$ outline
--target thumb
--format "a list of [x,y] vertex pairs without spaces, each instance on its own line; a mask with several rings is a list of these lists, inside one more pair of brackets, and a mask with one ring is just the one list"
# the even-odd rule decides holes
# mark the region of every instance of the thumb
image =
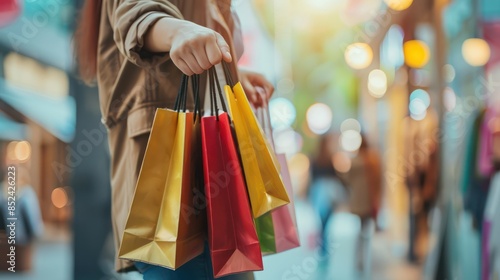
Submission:
[[223,56],[224,61],[229,62],[227,63],[232,62],[232,57],[231,55],[229,46],[225,40],[219,33],[215,32],[217,40],[217,44],[220,49]]

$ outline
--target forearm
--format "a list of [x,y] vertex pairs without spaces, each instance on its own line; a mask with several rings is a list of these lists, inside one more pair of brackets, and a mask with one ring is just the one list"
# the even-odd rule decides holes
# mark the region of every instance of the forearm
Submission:
[[144,50],[155,53],[170,52],[174,38],[177,33],[186,28],[193,27],[194,23],[184,20],[169,17],[165,17],[157,21],[148,31],[145,35],[144,42]]
[[232,58],[230,53],[230,49],[224,38],[218,33],[211,29],[199,25],[189,21],[163,16],[149,26],[145,31],[142,42],[142,49],[150,53],[167,53],[172,62],[186,75],[200,74],[214,65],[220,63],[223,59],[227,62],[231,62]]

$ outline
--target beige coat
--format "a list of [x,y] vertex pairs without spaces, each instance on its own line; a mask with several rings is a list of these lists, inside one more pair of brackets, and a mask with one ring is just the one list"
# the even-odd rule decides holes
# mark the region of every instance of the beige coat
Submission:
[[360,151],[358,155],[352,159],[351,169],[343,179],[347,182],[349,193],[349,204],[351,212],[363,218],[374,217],[380,206],[382,180],[381,165],[379,157],[375,151],[367,148],[366,150]]
[[[231,0],[176,0],[172,1],[160,0],[104,0],[101,15],[98,54],[98,80],[102,120],[109,130],[109,143],[111,155],[112,215],[115,244],[118,249],[121,240],[146,146],[156,107],[173,107],[182,74],[170,60],[168,53],[149,53],[143,50],[144,35],[155,22],[164,17],[172,17],[188,20],[213,29],[224,36],[229,45],[233,46],[232,38],[234,23],[230,8]],[[132,262],[116,259],[116,270],[126,270],[132,266]],[[231,48],[236,58],[234,47]],[[233,73],[236,68],[233,64]]]

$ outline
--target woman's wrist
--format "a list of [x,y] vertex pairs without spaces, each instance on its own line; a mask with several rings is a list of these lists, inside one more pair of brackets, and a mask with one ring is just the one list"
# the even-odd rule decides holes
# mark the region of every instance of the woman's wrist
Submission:
[[177,35],[190,26],[194,25],[194,23],[184,20],[169,17],[165,17],[158,20],[150,29],[145,36],[145,40],[144,49],[150,52],[155,52],[159,53],[164,52],[168,52],[171,50],[173,41]]

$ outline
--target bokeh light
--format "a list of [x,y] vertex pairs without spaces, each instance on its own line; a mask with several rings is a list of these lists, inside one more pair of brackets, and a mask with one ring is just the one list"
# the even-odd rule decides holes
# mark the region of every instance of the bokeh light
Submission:
[[24,162],[26,161],[30,158],[31,154],[31,147],[28,141],[11,141],[7,146],[7,159],[11,161],[18,162]]
[[340,137],[340,144],[343,150],[349,152],[356,152],[360,147],[362,143],[362,139],[361,135],[358,131],[352,130],[346,130],[348,131],[343,132]]
[[364,43],[355,43],[348,46],[345,51],[344,57],[347,64],[352,68],[357,70],[366,68],[370,65],[373,59],[373,52],[371,48],[368,44]]
[[410,7],[413,2],[413,0],[384,0],[388,7],[396,11],[402,11]]
[[25,161],[29,159],[31,155],[31,147],[28,141],[20,141],[15,145],[15,149],[14,151],[16,159],[20,161]]
[[423,100],[419,99],[414,99],[410,101],[409,109],[411,114],[417,116],[423,114],[427,109],[427,107]]
[[379,69],[374,69],[369,73],[368,80],[368,86],[369,92],[373,97],[380,98],[384,96],[387,90],[387,78],[386,73]]
[[413,91],[410,96],[410,102],[417,99],[421,100],[425,106],[425,109],[427,109],[430,105],[431,100],[428,92],[422,89],[417,89]]
[[19,141],[12,141],[7,145],[6,154],[8,160],[12,161],[16,161],[15,148],[18,142]]
[[54,189],[51,194],[51,198],[53,205],[57,208],[61,208],[65,207],[68,203],[68,195],[65,189],[61,187]]
[[303,142],[302,136],[298,133],[292,129],[288,128],[283,130],[275,130],[273,134],[275,147],[277,153],[285,153],[289,155],[292,155],[299,152],[302,148]]
[[344,132],[349,130],[353,130],[359,132],[361,132],[361,125],[358,120],[351,118],[344,120],[341,124],[341,128],[340,126],[341,132]]
[[284,129],[289,127],[295,122],[296,116],[296,111],[295,107],[291,101],[287,99],[282,97],[277,97],[279,98],[274,98],[270,100],[269,107],[271,126],[275,129]]
[[453,111],[456,106],[457,98],[455,93],[453,89],[449,87],[446,87],[444,91],[444,95],[443,100],[444,106],[448,112],[449,112]]
[[417,40],[411,40],[404,43],[403,48],[404,52],[405,62],[409,67],[416,68],[421,68],[425,66],[428,62],[430,58],[430,52],[429,48],[423,41]]
[[451,83],[455,79],[456,73],[455,69],[451,64],[447,64],[443,66],[443,70],[444,78],[447,83]]
[[410,115],[412,119],[416,120],[420,120],[424,119],[427,113],[427,110],[428,106],[425,100],[423,100],[419,98],[415,98],[410,101],[409,106]]
[[469,65],[474,66],[483,66],[489,61],[491,53],[490,48],[488,44],[485,40],[478,38],[471,38],[464,41],[462,45],[462,54],[465,60]]
[[307,121],[308,126],[313,133],[320,135],[325,133],[331,128],[333,114],[329,106],[325,104],[321,103],[316,103],[308,108],[306,115]]

